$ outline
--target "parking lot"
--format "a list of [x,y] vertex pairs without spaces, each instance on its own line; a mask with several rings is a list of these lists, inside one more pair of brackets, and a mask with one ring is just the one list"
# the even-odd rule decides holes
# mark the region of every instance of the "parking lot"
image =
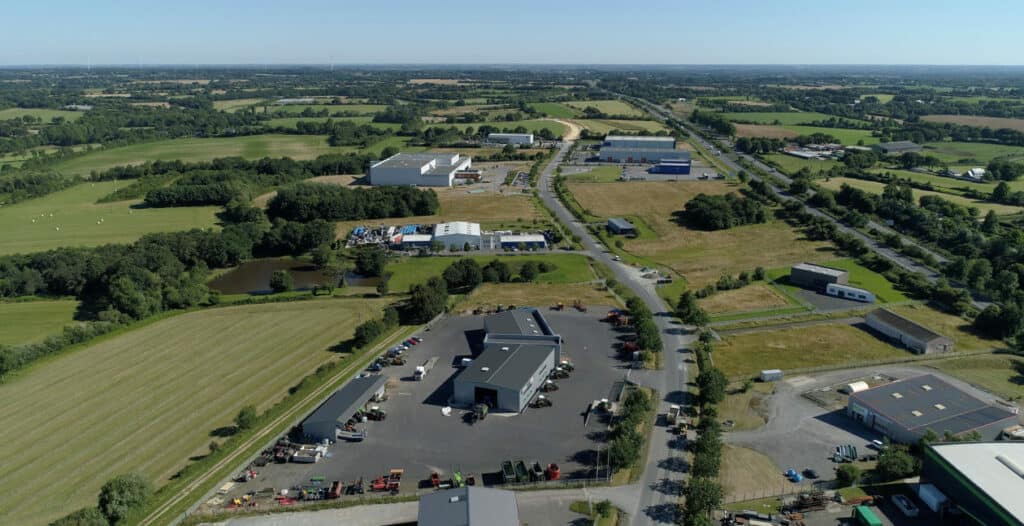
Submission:
[[[287,488],[305,484],[313,477],[323,476],[325,481],[371,480],[395,468],[405,469],[401,493],[414,491],[428,480],[432,472],[439,472],[444,480],[456,469],[486,484],[495,483],[501,460],[514,459],[559,464],[563,478],[591,477],[605,424],[593,416],[585,426],[583,417],[591,401],[608,397],[615,383],[623,379],[628,363],[618,361],[613,344],[619,334],[608,324],[600,321],[609,308],[591,308],[589,314],[572,311],[556,312],[544,309],[544,314],[555,331],[564,338],[563,359],[571,359],[576,369],[569,378],[557,381],[560,389],[545,395],[553,401],[553,407],[527,410],[520,414],[493,413],[474,425],[463,420],[464,409],[454,407],[449,417],[442,414],[452,394],[452,379],[462,358],[476,355],[483,337],[483,316],[456,316],[443,321],[422,335],[424,341],[405,352],[406,365],[386,367],[382,373],[388,376],[388,399],[378,405],[387,412],[386,420],[366,422],[367,440],[360,442],[339,442],[329,447],[328,457],[315,464],[270,464],[262,468],[255,479],[234,489],[231,496],[269,487]],[[440,360],[421,382],[412,379],[414,368],[436,355]]]

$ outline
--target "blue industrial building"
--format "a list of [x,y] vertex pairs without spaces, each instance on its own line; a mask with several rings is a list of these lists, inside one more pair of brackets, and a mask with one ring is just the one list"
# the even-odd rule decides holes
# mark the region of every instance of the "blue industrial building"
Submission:
[[676,155],[672,158],[663,159],[656,165],[651,168],[651,173],[675,174],[686,175],[691,174],[691,160],[689,152],[674,152]]

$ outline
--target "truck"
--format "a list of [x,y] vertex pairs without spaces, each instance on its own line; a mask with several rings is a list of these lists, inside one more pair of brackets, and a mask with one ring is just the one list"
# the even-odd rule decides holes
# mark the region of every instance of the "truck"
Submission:
[[852,518],[861,526],[883,526],[883,524],[870,508],[862,505],[853,507]]
[[434,367],[438,360],[438,357],[433,357],[426,361],[421,365],[416,367],[414,373],[414,380],[422,380],[430,370]]
[[675,425],[677,421],[680,414],[680,406],[672,404],[670,407],[668,412],[666,416],[666,421],[670,426]]

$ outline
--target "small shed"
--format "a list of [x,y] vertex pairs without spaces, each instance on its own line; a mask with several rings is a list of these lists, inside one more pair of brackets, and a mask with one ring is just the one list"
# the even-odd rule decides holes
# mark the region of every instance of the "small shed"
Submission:
[[783,379],[783,372],[779,369],[771,369],[767,370],[762,370],[760,373],[760,380],[763,382],[769,382],[778,381]]
[[607,222],[607,229],[614,234],[625,235],[636,235],[637,231],[634,225],[625,219],[621,218],[609,218]]
[[857,381],[847,384],[843,389],[847,394],[851,394],[867,390],[871,387],[865,382],[863,381]]

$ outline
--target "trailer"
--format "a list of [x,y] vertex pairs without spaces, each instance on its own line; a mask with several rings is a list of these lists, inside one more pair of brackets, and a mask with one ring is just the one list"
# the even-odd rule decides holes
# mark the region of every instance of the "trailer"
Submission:
[[856,523],[862,526],[883,526],[882,522],[869,507],[863,505],[854,507],[851,517],[856,521]]
[[516,476],[515,469],[511,461],[506,460],[501,463],[501,469],[504,483],[512,483],[516,481]]
[[523,460],[517,460],[514,462],[515,476],[517,482],[522,483],[529,482],[530,478],[529,470]]
[[340,429],[336,431],[336,436],[338,439],[350,442],[358,442],[362,441],[366,438],[367,434],[365,430],[348,430]]
[[414,374],[414,380],[422,380],[436,364],[438,360],[438,357],[432,357],[421,365],[416,367]]
[[669,425],[674,425],[677,421],[680,414],[680,406],[672,404],[674,405],[670,405],[669,411],[666,415],[666,420]]
[[543,481],[545,478],[545,471],[541,465],[538,461],[534,461],[531,463],[531,467],[530,476],[532,481]]

